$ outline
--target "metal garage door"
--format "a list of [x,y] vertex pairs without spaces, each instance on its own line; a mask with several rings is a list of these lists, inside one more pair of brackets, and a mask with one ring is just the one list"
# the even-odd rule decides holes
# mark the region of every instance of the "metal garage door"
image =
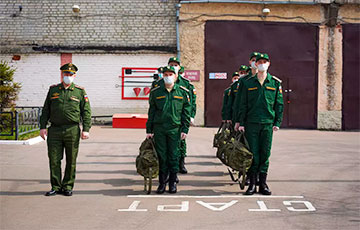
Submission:
[[[271,59],[271,65],[269,72],[283,80],[283,87],[285,107],[283,127],[304,128],[316,128],[317,124],[317,99],[318,27],[313,25],[298,23],[251,22],[241,21],[207,21],[205,29],[205,126],[218,126],[221,121],[221,107],[223,90],[228,87],[231,81],[231,73],[235,71],[241,64],[248,64],[248,56],[253,51],[265,52],[269,54]],[[209,79],[209,73],[220,73],[223,72],[228,72],[228,79],[224,80]]]
[[360,24],[344,24],[343,27],[343,92],[342,115],[342,125],[344,130],[351,130],[360,129]]

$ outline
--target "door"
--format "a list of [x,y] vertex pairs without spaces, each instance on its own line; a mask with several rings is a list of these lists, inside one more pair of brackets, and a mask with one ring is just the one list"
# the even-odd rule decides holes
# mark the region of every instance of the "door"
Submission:
[[[230,85],[231,81],[231,74],[238,69],[240,65],[244,64],[248,65],[249,54],[254,51],[264,52],[269,54],[271,61],[271,65],[268,72],[283,80],[284,103],[285,103],[284,121],[281,127],[302,128],[317,128],[317,80],[318,46],[318,27],[314,25],[310,25],[302,23],[255,22],[239,21],[207,21],[205,29],[205,126],[218,126],[221,120],[221,110],[222,96],[224,89]],[[228,75],[228,78],[224,80],[208,78],[210,73],[220,73],[225,71]]]
[[343,130],[360,130],[360,24],[344,24],[343,27],[343,86],[342,117],[342,126]]

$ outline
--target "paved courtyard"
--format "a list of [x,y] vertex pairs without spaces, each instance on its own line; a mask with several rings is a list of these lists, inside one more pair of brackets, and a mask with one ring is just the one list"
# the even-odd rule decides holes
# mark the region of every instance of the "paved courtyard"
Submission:
[[[143,191],[143,178],[136,173],[135,161],[140,143],[145,137],[145,131],[141,129],[114,129],[110,127],[94,126],[91,131],[91,139],[81,142],[77,168],[77,176],[73,197],[60,196],[46,197],[42,195],[50,189],[47,152],[45,142],[30,146],[20,145],[0,145],[0,229],[126,229],[290,229],[360,229],[360,132],[332,132],[312,130],[281,130],[275,134],[268,178],[270,187],[273,192],[273,196],[244,196],[238,185],[232,183],[226,169],[215,156],[216,151],[212,146],[212,138],[217,129],[211,128],[191,128],[188,138],[188,157],[186,158],[189,174],[180,176],[179,193],[157,196],[155,192],[147,196]],[[156,179],[153,189],[157,187]]]

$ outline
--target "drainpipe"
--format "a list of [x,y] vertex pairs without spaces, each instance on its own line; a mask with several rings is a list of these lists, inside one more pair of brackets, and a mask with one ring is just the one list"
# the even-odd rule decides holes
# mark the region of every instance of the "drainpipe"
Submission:
[[179,17],[181,5],[180,3],[175,5],[176,11],[176,37],[177,53],[177,57],[180,61],[181,60],[180,57],[181,57],[180,52],[181,52],[180,49],[180,42],[179,25]]
[[194,0],[192,1],[181,1],[182,4],[201,3],[236,3],[255,4],[290,4],[309,5],[314,5],[319,4],[314,0],[311,2],[293,1],[258,1],[240,0]]

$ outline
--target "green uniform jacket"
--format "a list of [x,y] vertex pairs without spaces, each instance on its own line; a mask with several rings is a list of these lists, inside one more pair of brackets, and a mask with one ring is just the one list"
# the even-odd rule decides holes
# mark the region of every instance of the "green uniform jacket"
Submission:
[[228,88],[226,88],[224,92],[223,98],[222,113],[222,120],[227,120],[228,115],[227,117],[227,115],[228,101],[231,89],[230,87]]
[[[196,90],[194,86],[189,80],[185,78],[180,76],[176,82],[176,84],[177,84],[184,87],[189,90],[189,92],[188,90],[190,100],[191,108],[191,112],[190,114],[191,118],[194,118],[196,114]],[[158,86],[165,87],[163,78],[153,82],[152,87],[153,88]]]
[[239,122],[239,109],[241,101],[242,89],[245,81],[251,77],[252,77],[252,73],[250,72],[249,74],[239,79],[238,90],[237,94],[235,96],[234,102],[232,104],[233,115],[232,119],[236,122]]
[[282,121],[283,115],[283,98],[281,84],[281,80],[273,76],[268,73],[262,87],[257,78],[257,74],[253,77],[249,78],[244,82],[242,90],[241,101],[239,109],[240,111],[239,120],[240,126],[244,126],[245,122],[252,123],[271,124],[274,126],[280,127]]
[[51,124],[57,126],[65,125],[78,124],[82,121],[83,127],[83,131],[88,132],[91,127],[91,110],[89,100],[85,91],[83,87],[78,86],[73,83],[66,90],[61,82],[60,84],[51,86],[47,95],[42,112],[40,119],[40,129],[45,129],[48,122],[50,119]]
[[237,93],[238,93],[239,86],[239,82],[238,80],[234,82],[233,82],[230,87],[230,92],[228,101],[227,105],[226,120],[232,120],[233,118],[233,103],[235,99]]
[[151,90],[149,101],[148,120],[146,124],[146,133],[153,133],[154,129],[154,125],[162,125],[162,127],[170,129],[180,127],[180,131],[187,134],[189,130],[190,122],[190,117],[191,109],[190,100],[188,92],[189,90],[182,86],[175,84],[173,88],[170,92],[164,87],[159,86]]

